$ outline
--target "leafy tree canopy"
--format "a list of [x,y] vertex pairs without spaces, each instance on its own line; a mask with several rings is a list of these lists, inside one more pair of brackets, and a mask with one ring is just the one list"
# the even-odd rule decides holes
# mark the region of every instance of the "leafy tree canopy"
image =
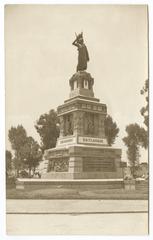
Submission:
[[9,151],[7,149],[5,153],[6,157],[5,155],[6,163],[6,171],[8,171],[12,169],[12,153]]
[[11,129],[10,129],[8,134],[9,140],[11,144],[13,150],[18,151],[20,150],[21,146],[23,146],[24,145],[26,141],[27,135],[26,131],[22,125],[18,125],[17,127],[11,127]]
[[123,140],[126,146],[128,147],[132,145],[134,143],[140,146],[145,148],[147,147],[147,143],[146,134],[147,134],[144,128],[139,126],[136,122],[135,124],[131,124],[126,127],[127,137],[124,137]]
[[131,167],[132,173],[134,175],[135,168],[139,163],[139,147],[147,147],[146,137],[146,133],[145,129],[141,127],[136,123],[135,124],[131,124],[126,127],[126,130],[127,136],[123,138],[123,141],[127,147],[127,154],[129,162]]
[[119,128],[117,126],[116,122],[113,122],[113,120],[111,116],[109,115],[107,115],[104,122],[105,134],[107,141],[107,142],[110,147],[113,143],[114,144],[116,138],[118,133],[119,133]]
[[57,138],[58,138],[59,134],[59,126],[58,128],[59,119],[58,119],[56,111],[52,110],[50,110],[49,113],[46,113],[40,116],[36,123],[35,127],[41,138],[41,143],[43,152],[46,148],[47,149],[55,147]]
[[8,134],[10,142],[11,142],[12,149],[15,151],[14,164],[15,167],[17,171],[17,177],[19,174],[19,170],[23,169],[27,167],[28,167],[30,171],[32,168],[35,169],[41,159],[41,153],[39,145],[32,137],[28,137],[26,131],[22,125],[18,125],[17,127],[11,127]]
[[32,168],[34,172],[35,170],[35,169],[39,164],[39,163],[42,158],[42,152],[41,152],[39,144],[31,137],[27,137],[25,144],[23,145],[21,150],[22,154],[22,158],[24,163],[28,168],[29,170],[29,174],[31,170]]
[[147,127],[148,129],[149,123],[149,113],[148,115],[149,109],[149,95],[148,97],[149,91],[149,82],[148,78],[145,82],[145,84],[141,91],[140,92],[141,94],[145,96],[146,104],[145,106],[141,108],[140,112],[141,114],[144,118],[144,123]]

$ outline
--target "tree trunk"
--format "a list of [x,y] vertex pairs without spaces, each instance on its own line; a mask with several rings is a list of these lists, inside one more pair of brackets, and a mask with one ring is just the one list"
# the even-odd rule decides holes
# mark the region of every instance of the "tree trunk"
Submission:
[[135,171],[135,166],[133,166],[132,165],[131,170],[132,177],[134,177]]
[[29,178],[31,178],[31,166],[29,169]]
[[19,168],[17,168],[16,171],[16,176],[18,179],[19,175]]

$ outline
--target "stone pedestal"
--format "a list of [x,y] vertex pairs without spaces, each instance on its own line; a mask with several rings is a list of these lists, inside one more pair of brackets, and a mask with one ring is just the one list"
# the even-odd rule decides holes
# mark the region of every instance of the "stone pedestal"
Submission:
[[107,112],[106,104],[100,103],[99,99],[94,97],[93,88],[94,80],[89,73],[82,71],[74,74],[70,80],[70,98],[64,102],[65,103],[57,108],[58,114],[60,121],[60,135],[57,141],[56,147],[45,151],[44,157],[48,162],[47,172],[41,176],[44,178],[73,179],[114,179],[123,178],[123,173],[120,165],[121,159],[121,150],[109,147],[106,140],[105,135],[104,122]]
[[47,178],[80,179],[115,179],[122,178],[123,174],[121,166],[120,167],[121,150],[119,149],[104,147],[88,146],[75,145],[62,148],[56,148],[45,152],[45,158],[48,158],[49,163],[48,166],[48,172],[41,177],[43,178]]
[[130,179],[132,180],[124,180],[124,186],[125,190],[135,190],[135,185],[136,185],[135,181],[136,183],[135,179]]

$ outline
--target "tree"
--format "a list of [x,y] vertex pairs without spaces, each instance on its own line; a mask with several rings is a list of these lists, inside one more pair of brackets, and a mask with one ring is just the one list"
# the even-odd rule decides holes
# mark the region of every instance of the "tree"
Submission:
[[149,117],[148,113],[149,109],[149,98],[148,94],[149,90],[149,82],[148,78],[145,82],[145,84],[141,91],[140,92],[141,94],[145,96],[146,104],[146,106],[142,107],[140,111],[141,114],[144,118],[144,123],[148,129],[149,123]]
[[131,124],[126,127],[127,136],[123,138],[123,142],[124,142],[128,149],[127,150],[127,154],[130,166],[131,166],[131,170],[133,177],[134,175],[135,169],[139,164],[139,148],[140,146],[143,147],[147,145],[147,143],[145,143],[145,137],[146,133],[145,129],[141,127],[138,124],[134,123],[136,124]]
[[27,135],[26,131],[22,125],[18,125],[17,127],[11,127],[11,129],[9,131],[9,139],[11,143],[12,149],[16,151],[19,149],[20,149],[21,146],[24,145],[25,141],[26,141]]
[[27,137],[25,144],[23,145],[21,150],[22,154],[22,158],[24,162],[24,164],[29,170],[29,177],[31,177],[31,170],[33,170],[33,174],[35,172],[35,168],[38,166],[40,161],[42,157],[42,152],[41,152],[39,144],[31,137]]
[[50,110],[49,113],[46,113],[40,116],[36,123],[35,127],[41,138],[41,145],[43,152],[46,148],[47,149],[55,147],[57,138],[59,137],[59,127],[57,125],[59,122],[59,118],[58,120],[57,114],[54,110]]
[[15,165],[17,172],[17,176],[18,178],[20,168],[21,168],[23,164],[22,153],[22,147],[23,147],[25,143],[27,138],[27,134],[26,131],[22,125],[18,125],[17,127],[11,127],[11,129],[10,129],[8,134],[9,140],[11,144],[12,148],[15,152]]
[[119,133],[119,128],[117,126],[116,122],[113,122],[113,120],[111,116],[109,115],[107,115],[104,122],[105,134],[107,141],[107,142],[110,147],[113,143],[114,144],[116,138],[118,133]]
[[36,166],[38,165],[42,155],[41,152],[39,144],[31,137],[28,137],[26,131],[22,125],[18,125],[17,127],[11,127],[11,129],[9,131],[9,139],[11,143],[12,149],[15,151],[14,164],[17,171],[17,178],[19,175],[19,170],[22,170],[26,168],[26,166],[29,170],[29,176],[31,172],[31,170],[35,171]]
[[148,146],[148,135],[149,119],[149,95],[148,97],[149,91],[149,81],[148,78],[145,82],[145,84],[141,91],[140,92],[141,94],[145,96],[146,104],[145,106],[141,108],[140,112],[144,119],[144,123],[147,128],[147,130],[145,130],[144,139],[144,146],[142,147],[147,148]]
[[6,160],[6,173],[8,174],[9,171],[12,170],[12,153],[10,151],[6,150],[5,156]]

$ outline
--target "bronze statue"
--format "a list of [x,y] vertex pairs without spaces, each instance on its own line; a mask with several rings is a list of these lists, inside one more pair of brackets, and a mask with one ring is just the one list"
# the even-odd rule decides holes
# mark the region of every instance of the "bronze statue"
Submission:
[[87,69],[87,63],[89,60],[89,56],[87,48],[85,44],[84,45],[83,34],[81,31],[81,34],[77,35],[76,34],[76,38],[72,44],[78,48],[78,60],[77,71],[82,71]]

